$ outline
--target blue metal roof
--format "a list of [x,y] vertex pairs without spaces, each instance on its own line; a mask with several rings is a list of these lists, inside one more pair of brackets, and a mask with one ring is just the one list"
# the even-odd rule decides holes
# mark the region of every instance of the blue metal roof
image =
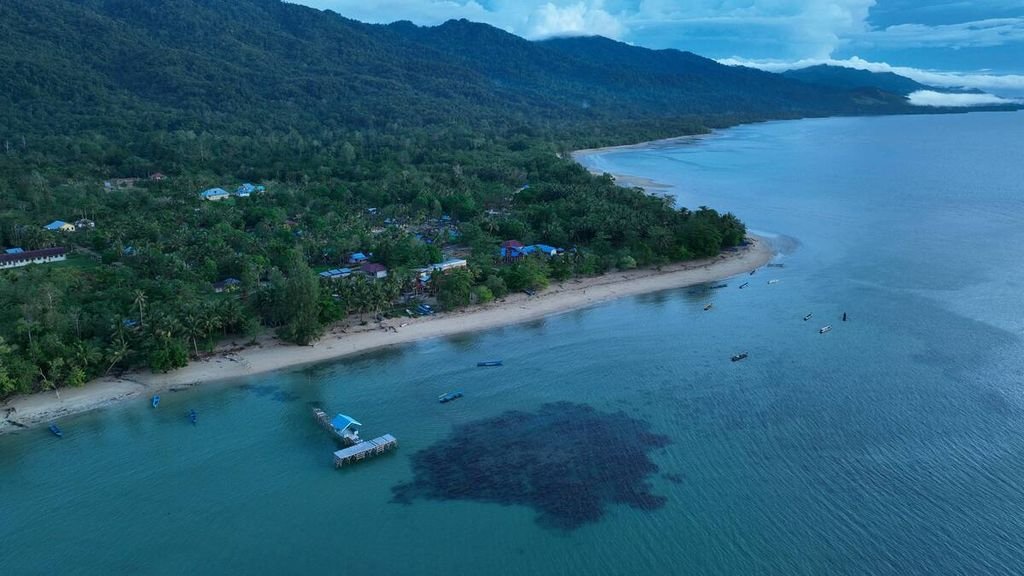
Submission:
[[63,222],[65,221],[56,220],[45,226],[46,229],[51,230],[58,230],[67,223]]
[[362,426],[362,424],[350,417],[339,412],[331,421],[331,426],[340,432],[342,432],[351,426]]
[[224,195],[228,195],[228,192],[222,188],[216,187],[203,191],[201,194],[202,197],[207,197]]
[[334,278],[345,277],[351,275],[352,270],[348,268],[337,268],[333,269],[330,269],[319,273],[319,276],[326,278]]
[[261,185],[256,185],[249,183],[244,183],[236,189],[235,194],[241,196],[247,196],[256,193],[265,191],[265,187]]
[[25,252],[22,248],[18,247],[13,247],[15,248],[10,248],[5,250],[6,255],[7,254],[17,254]]

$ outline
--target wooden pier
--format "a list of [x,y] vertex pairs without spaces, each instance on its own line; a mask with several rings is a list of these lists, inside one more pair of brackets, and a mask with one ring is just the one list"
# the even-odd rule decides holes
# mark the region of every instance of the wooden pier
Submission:
[[366,440],[344,449],[334,452],[334,458],[335,466],[339,468],[347,464],[353,463],[381,454],[398,446],[398,440],[390,434],[386,434],[382,436],[371,440]]

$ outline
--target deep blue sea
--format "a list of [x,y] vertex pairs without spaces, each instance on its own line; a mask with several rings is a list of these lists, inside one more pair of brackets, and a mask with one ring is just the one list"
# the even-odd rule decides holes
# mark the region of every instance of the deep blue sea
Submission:
[[[706,205],[733,212],[780,249],[776,266],[728,280],[727,289],[680,289],[620,300],[518,326],[416,344],[317,367],[168,393],[155,411],[144,399],[63,420],[64,440],[38,428],[0,437],[0,574],[299,574],[447,575],[816,574],[1024,575],[1024,112],[794,121],[749,125],[682,142],[601,153],[584,161],[595,168],[662,181],[683,207]],[[313,404],[357,417],[367,438],[390,432],[401,440],[398,451],[339,471],[331,466],[332,441],[310,418]],[[442,406],[436,395],[459,387],[466,397]],[[477,360],[504,358],[502,368],[476,368]],[[195,427],[183,416],[189,407],[200,413]],[[734,364],[729,356],[742,350],[750,357]]]

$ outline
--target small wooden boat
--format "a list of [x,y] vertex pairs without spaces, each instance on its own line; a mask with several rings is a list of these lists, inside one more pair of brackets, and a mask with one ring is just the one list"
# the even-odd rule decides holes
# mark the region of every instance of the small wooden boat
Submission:
[[50,432],[56,436],[62,438],[63,434],[62,430],[54,423],[50,423],[48,427]]
[[755,274],[757,270],[755,269],[750,271],[749,275],[753,275]]
[[154,395],[151,400],[151,404],[153,408],[155,408],[159,405],[160,401],[160,396],[158,395]]
[[808,321],[812,316],[812,313],[807,313],[803,318],[804,321]]
[[194,409],[190,409],[188,413],[188,414],[189,419],[194,426],[197,422],[197,414],[195,410]]
[[847,314],[848,313],[844,312],[842,317],[842,321],[847,321]]
[[739,286],[739,289],[742,289],[748,286],[749,284],[749,282],[745,282]]
[[819,333],[822,334],[826,333],[831,331],[832,329],[831,325],[827,325],[819,329]]
[[729,285],[726,283],[722,283],[715,285],[711,286],[711,289],[718,289],[725,288]]
[[744,352],[742,353],[736,354],[731,357],[731,362],[736,362],[744,359],[748,357],[748,353]]
[[782,263],[770,263],[766,265],[768,266],[766,267],[779,268],[784,268],[784,264]]
[[463,392],[460,390],[455,390],[457,391],[448,392],[444,394],[440,395],[438,399],[440,403],[447,403],[456,399],[463,397]]
[[482,361],[477,363],[477,367],[494,367],[503,365],[503,360],[493,360],[491,361]]
[[706,311],[710,310],[713,306],[713,303],[709,303],[705,305],[703,309]]

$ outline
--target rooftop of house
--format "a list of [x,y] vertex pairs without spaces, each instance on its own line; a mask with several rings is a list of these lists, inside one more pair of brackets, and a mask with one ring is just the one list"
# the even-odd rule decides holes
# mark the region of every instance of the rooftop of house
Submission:
[[213,283],[212,286],[216,289],[223,289],[234,286],[237,286],[241,284],[241,281],[236,278],[230,277],[225,279],[218,282]]
[[327,270],[319,273],[319,276],[330,279],[346,277],[352,274],[352,270],[349,268],[336,268],[334,269]]
[[352,418],[352,417],[339,413],[331,420],[331,426],[341,433],[350,427],[355,427],[362,426],[362,424]]
[[42,258],[62,256],[66,254],[66,249],[62,247],[55,247],[36,250],[0,254],[0,264],[15,262],[20,262]]

